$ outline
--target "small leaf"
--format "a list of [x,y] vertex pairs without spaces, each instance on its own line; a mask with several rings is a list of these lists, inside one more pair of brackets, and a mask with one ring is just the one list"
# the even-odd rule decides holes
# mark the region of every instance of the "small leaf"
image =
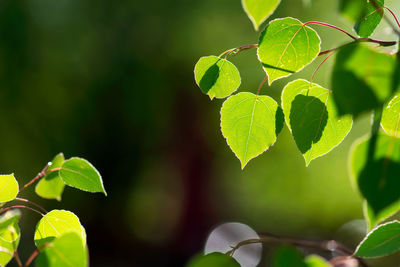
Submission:
[[397,93],[383,110],[381,124],[382,127],[387,134],[394,137],[400,138],[400,93]]
[[62,165],[59,174],[65,184],[79,189],[84,191],[93,192],[102,192],[107,195],[103,185],[102,179],[99,173],[94,166],[84,159],[75,157],[65,161]]
[[199,86],[203,93],[209,95],[211,101],[214,97],[219,98],[224,98],[228,96],[238,89],[241,83],[240,75],[238,69],[229,61],[225,59],[214,56],[201,57],[196,64],[194,72],[197,85]]
[[60,236],[67,232],[75,232],[79,234],[84,243],[86,243],[86,233],[77,216],[71,212],[63,210],[52,210],[43,217],[39,222],[36,227],[34,238],[36,246],[39,247],[45,243],[53,241],[55,238]]
[[[13,258],[14,254],[14,252],[18,247],[20,239],[20,230],[18,225],[18,221],[19,215],[11,215],[13,219],[9,222],[11,222],[8,226],[1,229],[0,232],[0,266],[4,266],[8,264],[9,261]],[[0,220],[3,220],[3,216],[2,219]]]
[[338,117],[337,111],[330,95],[330,91],[316,84],[312,84],[305,80],[295,80],[287,85],[282,92],[282,106],[286,122],[293,136],[298,148],[303,155],[307,166],[314,159],[327,153],[340,144],[349,132],[352,126],[352,120],[350,116],[342,117]]
[[263,67],[269,78],[269,84],[276,80],[290,75],[299,71],[312,62],[318,55],[320,51],[320,45],[321,41],[317,33],[311,28],[307,26],[304,26],[302,22],[293,18],[284,18],[282,19],[277,19],[270,22],[261,34],[259,39],[258,54],[259,59],[262,63]]
[[242,4],[243,8],[248,16],[252,22],[255,29],[257,31],[259,27],[275,10],[278,6],[280,2],[280,0],[242,0]]
[[352,44],[344,47],[337,53],[336,61],[333,69],[332,80],[332,90],[334,93],[333,97],[340,115],[349,114],[357,116],[364,112],[372,110],[381,107],[397,89],[393,86],[392,78],[395,74],[396,61],[394,56],[379,52],[365,45],[359,44]]
[[0,203],[3,202],[7,202],[13,200],[17,195],[19,190],[19,186],[14,176],[14,174],[9,174],[11,175],[0,175]]
[[[368,136],[358,140],[353,144],[350,155],[350,171],[352,180],[359,190],[367,202],[365,209],[366,218],[369,224],[369,230],[378,223],[396,213],[400,208],[400,192],[398,189],[400,186],[400,180],[398,179],[400,171],[400,139],[390,137],[384,134],[379,134],[376,140],[372,139]],[[369,148],[373,143],[374,147],[374,151],[370,153]],[[368,157],[369,153],[374,156]]]
[[[35,191],[40,197],[48,199],[56,199],[59,201],[61,200],[61,196],[63,192],[65,185],[59,174],[59,171],[53,171],[44,176],[39,182],[35,188]],[[64,161],[64,156],[61,152],[60,154],[56,155],[51,162],[51,164],[48,169],[50,170],[56,168],[60,168]]]
[[21,215],[20,211],[17,209],[13,209],[6,212],[6,213],[0,216],[0,232],[1,232],[9,227],[9,226],[18,221]]
[[187,267],[240,267],[239,263],[236,260],[229,256],[225,254],[217,252],[216,252],[205,255],[200,255],[191,260],[187,265]]
[[394,221],[381,225],[372,230],[358,246],[354,255],[358,257],[369,258],[376,257],[380,257],[391,254],[399,250],[400,250],[400,222],[396,221]]
[[271,98],[267,96],[257,96],[251,93],[243,92],[228,98],[224,103],[221,110],[221,128],[223,136],[225,137],[229,146],[241,162],[242,170],[248,162],[248,161],[262,153],[275,143],[278,134],[282,124],[283,118],[277,103]]
[[306,256],[305,262],[307,267],[331,267],[332,265],[328,263],[325,259],[317,255],[311,255],[307,257]]
[[52,242],[45,245],[43,249],[40,252],[35,262],[37,267],[84,267],[88,266],[88,254],[87,247],[83,245],[82,239],[78,234],[73,232],[69,232],[64,234],[56,239]]
[[370,2],[372,1],[358,0],[362,2],[362,9],[361,7],[362,12],[360,17],[358,21],[355,26],[355,30],[360,37],[369,37],[374,31],[381,21],[384,13],[383,7],[384,3],[384,0],[374,0],[377,6]]

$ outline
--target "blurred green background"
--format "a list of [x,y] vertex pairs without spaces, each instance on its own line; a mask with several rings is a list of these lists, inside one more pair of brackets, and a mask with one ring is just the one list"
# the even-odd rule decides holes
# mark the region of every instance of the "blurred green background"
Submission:
[[[14,172],[21,185],[30,181],[57,152],[64,152],[66,157],[81,156],[92,162],[102,174],[108,197],[98,194],[90,194],[67,188],[61,202],[40,200],[32,188],[23,194],[48,208],[62,208],[76,212],[87,231],[91,266],[183,266],[191,256],[202,250],[208,234],[218,224],[230,221],[243,222],[257,231],[319,239],[333,239],[338,228],[350,220],[362,218],[361,199],[351,185],[347,171],[347,154],[352,142],[368,131],[369,115],[365,116],[355,123],[351,132],[342,145],[327,155],[314,161],[307,168],[287,128],[280,135],[276,144],[268,151],[248,164],[245,170],[241,171],[239,162],[230,150],[220,132],[219,119],[220,100],[211,101],[196,87],[193,76],[193,67],[200,56],[217,55],[230,48],[257,42],[258,34],[242,9],[240,0],[155,0],[151,1],[127,0],[0,0],[0,173]],[[304,21],[319,20],[352,30],[352,25],[338,14],[338,1],[314,0],[309,6],[298,0],[284,0],[271,18],[290,16]],[[242,84],[239,90],[255,92],[264,75],[254,50],[243,52],[231,58],[241,72]],[[33,231],[39,216],[23,211],[21,257],[25,260],[34,248]],[[263,88],[261,93],[270,95],[279,101],[282,88],[289,81],[299,76],[308,80],[321,58],[299,73]],[[331,29],[315,26],[323,41],[322,50],[335,47],[347,41],[348,37]],[[315,81],[328,88],[330,82],[330,70],[334,60],[330,59],[318,72]],[[391,39],[386,23],[382,23],[377,37]],[[400,2],[393,0],[386,3],[400,15]]]

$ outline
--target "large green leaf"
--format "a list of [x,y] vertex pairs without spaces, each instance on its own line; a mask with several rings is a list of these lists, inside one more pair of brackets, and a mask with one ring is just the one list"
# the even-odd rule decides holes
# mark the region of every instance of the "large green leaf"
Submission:
[[[35,188],[35,192],[40,196],[47,199],[56,199],[59,201],[61,200],[61,196],[63,192],[65,185],[59,174],[59,171],[53,171],[44,176],[39,182]],[[64,161],[64,154],[60,153],[55,156],[51,162],[51,164],[48,169],[50,170],[56,168],[60,168]]]
[[87,247],[83,245],[82,241],[81,236],[74,232],[70,232],[64,234],[56,239],[52,242],[46,244],[39,254],[36,260],[36,267],[84,267],[88,266],[88,254]]
[[[359,190],[367,202],[365,209],[365,214],[369,224],[369,230],[378,223],[396,213],[400,208],[400,182],[399,178],[400,168],[400,139],[390,137],[384,134],[379,134],[376,139],[365,137],[355,142],[351,150],[350,161],[350,171],[352,180]],[[373,147],[372,152],[370,146]]]
[[276,80],[290,75],[300,70],[313,61],[318,55],[320,51],[320,39],[317,33],[311,28],[307,26],[304,26],[302,22],[293,18],[284,18],[282,19],[277,19],[270,22],[261,34],[259,39],[258,56],[269,79],[269,84]]
[[67,160],[62,164],[59,174],[65,184],[79,189],[84,191],[93,192],[102,192],[107,195],[103,185],[102,179],[99,173],[94,166],[84,159],[75,157]]
[[252,22],[254,26],[255,30],[258,30],[259,26],[273,13],[278,6],[280,2],[280,0],[242,0],[242,5],[246,13]]
[[355,23],[355,29],[359,36],[363,37],[367,37],[372,34],[375,29],[379,24],[382,18],[384,9],[383,11],[384,0],[375,0],[376,7],[371,1],[361,0],[341,0],[339,5],[341,13],[350,20]]
[[225,59],[214,56],[207,56],[199,59],[195,66],[194,72],[195,76],[195,80],[197,84],[203,92],[209,96],[211,100],[215,97],[218,98],[224,98],[228,96],[238,89],[241,83],[240,75],[238,69],[229,61]]
[[[1,217],[0,221],[8,221],[8,226],[0,229],[0,266],[5,266],[13,258],[14,252],[18,247],[20,239],[20,230],[18,225],[18,221],[19,215],[13,214],[5,215]],[[8,217],[10,218],[5,218],[4,216]]]
[[36,227],[34,238],[36,246],[39,247],[45,243],[53,241],[55,238],[60,236],[67,232],[73,231],[79,234],[84,243],[86,243],[86,233],[77,216],[71,212],[63,210],[52,210],[45,215],[39,222]]
[[382,118],[381,123],[382,127],[387,134],[394,137],[400,138],[400,128],[399,130],[400,124],[400,93],[399,93],[395,95],[385,107],[382,114]]
[[363,112],[373,110],[382,106],[399,86],[394,87],[392,80],[396,66],[395,57],[378,51],[366,45],[354,43],[341,49],[337,55],[332,77],[332,86],[333,96],[340,115],[347,114],[351,114],[356,116]]
[[191,260],[187,265],[187,267],[240,267],[240,265],[236,260],[231,257],[227,255],[222,253],[215,252],[205,255],[200,255]]
[[312,84],[308,81],[304,80],[295,80],[287,85],[282,92],[282,106],[286,122],[293,136],[298,148],[303,155],[307,166],[312,160],[325,154],[341,143],[352,127],[352,120],[350,116],[343,117],[339,117],[332,99],[330,96],[330,91],[316,84]]
[[3,202],[7,202],[13,200],[17,195],[19,190],[19,186],[14,176],[14,174],[10,174],[8,175],[0,175],[0,203]]
[[367,258],[376,257],[381,257],[395,252],[400,250],[400,222],[396,221],[392,221],[382,225],[380,225],[371,231],[359,245],[356,250],[355,256]]
[[242,170],[248,162],[248,161],[262,153],[275,143],[277,135],[282,128],[283,120],[283,115],[277,103],[271,98],[267,96],[257,96],[251,93],[246,92],[232,96],[225,101],[221,110],[221,128],[223,136],[225,137],[229,146],[241,162]]

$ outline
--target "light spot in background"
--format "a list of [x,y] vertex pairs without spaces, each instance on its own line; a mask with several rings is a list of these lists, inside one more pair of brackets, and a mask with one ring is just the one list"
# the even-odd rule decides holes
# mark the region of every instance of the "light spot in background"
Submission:
[[[213,230],[210,234],[208,238],[205,246],[204,253],[207,254],[214,252],[218,252],[225,253],[230,250],[231,250],[233,246],[237,245],[239,242],[250,239],[259,239],[258,234],[252,229],[248,226],[241,223],[226,223],[219,226]],[[253,244],[247,245],[241,247],[234,253],[233,257],[239,262],[242,267],[253,267],[257,266],[261,259],[262,247],[260,243]]]

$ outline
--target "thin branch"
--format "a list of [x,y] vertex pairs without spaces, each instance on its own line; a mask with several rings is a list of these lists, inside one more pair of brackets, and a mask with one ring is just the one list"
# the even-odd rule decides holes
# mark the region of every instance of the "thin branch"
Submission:
[[44,214],[37,210],[30,207],[29,207],[22,205],[16,205],[12,206],[6,207],[0,210],[0,214],[1,214],[9,210],[19,208],[27,209],[32,211],[36,213],[42,215],[40,216],[44,216]]
[[23,266],[22,262],[20,258],[17,250],[15,250],[14,253],[14,258],[16,261],[19,267],[23,267]]
[[39,254],[39,250],[37,249],[35,249],[30,256],[27,261],[26,261],[24,266],[27,267],[30,265],[37,256]]
[[391,9],[385,6],[384,7],[385,9],[389,11],[395,20],[399,28],[400,28],[400,23],[398,19],[394,13]]
[[28,203],[38,208],[43,211],[43,212],[48,213],[48,211],[38,204],[34,202],[23,198],[17,198],[19,197],[15,198],[16,201],[20,201],[23,202]]
[[258,46],[258,44],[247,44],[249,45],[245,45],[230,49],[225,51],[218,56],[220,58],[226,54],[225,58],[226,57],[232,54],[234,55],[244,50],[247,50],[253,48],[257,48]]
[[[384,12],[382,15],[382,16],[392,29],[400,38],[400,32],[392,22],[385,14]],[[382,6],[378,6],[380,5],[375,1],[377,0],[372,0],[370,1],[375,8],[377,10],[382,9]],[[394,13],[393,14],[394,16]]]
[[58,171],[62,168],[55,168],[48,170],[49,165],[47,164],[40,173],[36,176],[29,182],[22,187],[19,191],[18,194],[22,193],[25,189],[47,174],[56,171]]
[[258,88],[256,96],[258,96],[262,87],[268,79],[268,75],[266,73],[266,76],[263,80],[259,86],[259,88]]
[[325,58],[317,67],[314,71],[312,75],[310,80],[310,84],[312,84],[315,76],[317,72],[321,67],[334,53],[333,52],[329,54],[325,57]]
[[333,25],[327,23],[316,21],[311,21],[304,23],[303,26],[314,24],[312,25],[319,25],[332,28],[340,31],[344,33],[348,36],[354,40],[355,40],[359,39],[355,36],[351,34],[343,29]]

